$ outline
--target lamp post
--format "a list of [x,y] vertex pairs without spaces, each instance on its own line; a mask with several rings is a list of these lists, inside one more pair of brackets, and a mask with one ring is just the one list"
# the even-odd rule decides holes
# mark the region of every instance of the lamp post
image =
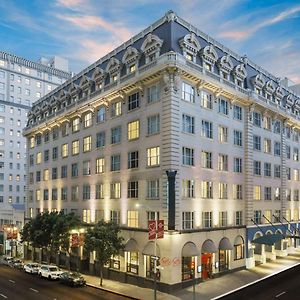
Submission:
[[[154,248],[154,298],[153,296],[154,300],[158,299],[157,298],[157,242],[158,224],[158,213],[159,212],[155,211],[155,231]],[[151,212],[151,208],[150,207],[146,205],[136,204],[136,208],[140,208],[143,207],[150,210]]]

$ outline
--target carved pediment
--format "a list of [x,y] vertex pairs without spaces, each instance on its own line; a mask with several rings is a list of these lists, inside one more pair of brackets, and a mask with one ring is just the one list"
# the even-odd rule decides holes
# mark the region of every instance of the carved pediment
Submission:
[[85,88],[86,88],[91,84],[91,80],[88,76],[84,75],[83,75],[79,83],[79,86],[84,89]]
[[282,99],[284,97],[284,93],[282,87],[278,86],[275,90],[273,96],[274,94],[274,97],[278,99]]
[[138,50],[135,48],[131,46],[129,46],[126,50],[124,54],[122,59],[122,63],[126,64],[126,65],[134,63],[138,60],[140,55]]
[[240,64],[236,66],[235,66],[233,70],[233,75],[237,77],[242,80],[244,80],[247,76],[247,72],[244,64]]
[[158,37],[156,35],[149,33],[143,42],[141,48],[142,52],[147,53],[145,54],[149,55],[157,51],[160,51],[160,49],[163,43],[163,40]]
[[201,50],[201,55],[205,61],[209,62],[214,64],[218,59],[218,55],[213,45],[208,45]]
[[121,65],[119,60],[114,57],[112,57],[109,61],[106,68],[106,71],[111,74],[117,73],[120,69]]
[[252,82],[255,87],[262,89],[265,85],[265,80],[261,73],[257,74],[257,75],[252,77]]
[[193,52],[195,55],[199,50],[200,52],[201,46],[195,34],[193,33],[191,33],[186,35],[181,39],[179,40],[179,44],[183,51],[188,51],[186,50]]
[[270,81],[267,81],[264,87],[264,88],[268,93],[273,94],[275,90],[275,84],[272,80],[268,80]]
[[92,75],[92,79],[97,82],[102,81],[104,80],[105,74],[104,70],[99,67],[96,67],[93,72]]
[[217,63],[220,69],[228,73],[230,73],[231,72],[233,68],[233,64],[231,59],[229,55],[226,55],[220,58],[219,59]]

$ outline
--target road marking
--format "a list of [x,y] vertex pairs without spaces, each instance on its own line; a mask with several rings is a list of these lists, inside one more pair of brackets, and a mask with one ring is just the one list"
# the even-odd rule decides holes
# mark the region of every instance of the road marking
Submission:
[[16,282],[13,280],[9,280],[9,282],[14,283]]
[[2,294],[0,294],[0,296],[6,299],[7,297],[8,299],[8,297]]
[[274,297],[277,298],[278,298],[286,293],[284,290],[283,292],[282,292],[279,294]]
[[29,289],[32,290],[34,292],[38,293],[39,291],[35,289],[31,288]]

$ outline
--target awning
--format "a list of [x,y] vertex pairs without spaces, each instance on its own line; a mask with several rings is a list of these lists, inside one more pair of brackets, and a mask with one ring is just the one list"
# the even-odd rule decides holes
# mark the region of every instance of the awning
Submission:
[[233,247],[228,238],[224,238],[220,241],[219,246],[219,250],[232,250],[233,248]]
[[200,254],[199,250],[198,249],[195,244],[191,242],[187,242],[182,249],[182,257],[186,257],[199,256]]
[[239,245],[244,244],[244,241],[242,237],[241,236],[237,236],[234,242],[234,245]]
[[210,240],[206,240],[203,244],[201,249],[201,253],[216,253],[217,251],[217,249],[213,241]]
[[134,239],[130,238],[132,239],[129,239],[125,245],[124,250],[124,251],[129,252],[137,252],[139,251],[137,243]]
[[277,242],[285,238],[285,235],[281,234],[272,234],[268,235],[264,235],[253,240],[252,239],[252,243],[261,244],[269,245],[273,245]]
[[155,253],[155,242],[151,241],[152,242],[148,242],[146,246],[144,248],[142,252],[143,255],[153,256],[160,257],[160,249],[158,245],[156,247],[156,256]]

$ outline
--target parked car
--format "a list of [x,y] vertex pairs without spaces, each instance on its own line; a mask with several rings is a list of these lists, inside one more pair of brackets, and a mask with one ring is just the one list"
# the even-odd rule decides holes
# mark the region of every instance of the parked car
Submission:
[[24,267],[24,271],[27,273],[34,274],[38,274],[39,269],[39,265],[36,263],[27,263],[29,264],[25,264]]
[[59,279],[60,276],[63,272],[57,266],[53,265],[42,265],[39,270],[38,273],[39,276],[44,277],[50,279]]
[[18,259],[14,259],[12,262],[12,267],[19,269],[23,269],[24,265],[24,262],[22,260]]
[[72,286],[72,287],[79,286],[83,286],[87,283],[86,282],[82,275],[76,272],[65,272],[61,274],[59,279],[61,283]]
[[13,257],[4,256],[2,259],[2,264],[5,265],[10,265],[10,264],[13,259]]

